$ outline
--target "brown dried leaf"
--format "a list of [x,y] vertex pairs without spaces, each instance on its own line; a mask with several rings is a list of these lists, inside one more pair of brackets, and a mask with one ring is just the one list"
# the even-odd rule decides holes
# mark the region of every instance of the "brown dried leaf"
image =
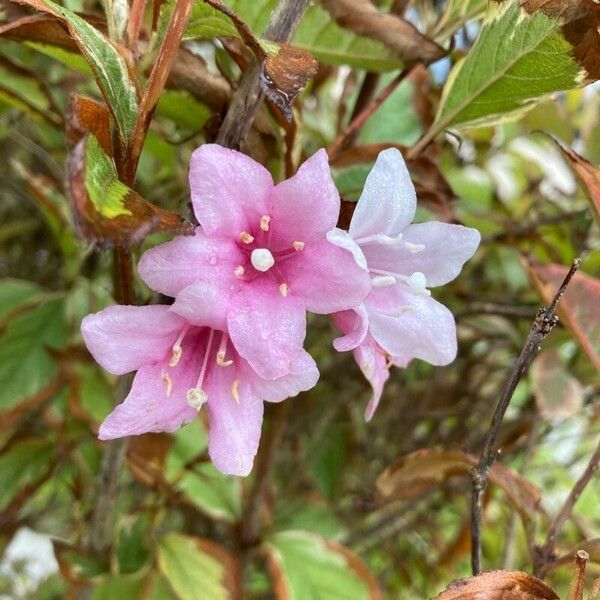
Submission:
[[[585,190],[589,198],[593,214],[599,227],[600,227],[600,167],[595,166],[577,153],[557,138],[552,136],[554,140],[573,169]],[[596,36],[600,39],[600,34]]]
[[[600,304],[600,280],[578,272],[574,276],[559,303],[557,311],[560,318],[576,337],[596,368],[600,371],[600,312],[598,308]],[[543,264],[528,262],[525,266],[536,290],[545,303],[549,303],[562,282],[569,269],[561,265],[555,264]]]
[[127,452],[127,457],[129,466],[133,474],[140,482],[149,487],[157,487],[164,484],[165,480],[164,474],[167,456],[170,449],[174,441],[173,437],[167,434],[154,434],[150,433],[132,437],[128,445]]
[[433,600],[560,600],[553,590],[540,580],[525,573],[517,571],[508,571],[498,570],[484,573],[476,576],[458,580],[450,584],[446,589],[436,596]]
[[92,99],[81,96],[73,91],[70,95],[67,107],[66,135],[68,144],[71,149],[79,143],[88,133],[92,133],[97,139],[105,153],[109,156],[113,156],[110,129],[110,116],[107,107]]
[[316,75],[318,68],[318,61],[308,52],[285,43],[277,44],[277,50],[267,55],[260,78],[262,88],[265,94],[281,111],[287,120],[291,121],[293,116],[292,107],[294,101],[309,80]]
[[[375,491],[378,502],[386,502],[394,500],[408,500],[439,487],[454,476],[468,476],[478,462],[477,457],[460,450],[445,450],[423,449],[402,457],[383,471],[377,479]],[[541,493],[537,488],[513,470],[499,463],[495,463],[490,469],[488,475],[489,481],[502,488],[510,500],[524,517],[532,516],[539,508]]]
[[368,0],[320,0],[323,6],[340,26],[347,28],[360,35],[370,37],[388,46],[401,58],[407,62],[414,61],[431,62],[445,55],[446,51],[442,47],[419,32],[414,26],[397,15],[381,12]]
[[104,245],[113,245],[127,247],[140,242],[145,236],[155,232],[165,232],[179,234],[188,234],[194,228],[177,214],[162,209],[148,202],[118,180],[114,164],[109,156],[105,154],[100,144],[92,134],[88,134],[72,150],[69,156],[67,184],[75,219],[80,235],[86,239],[96,241]]

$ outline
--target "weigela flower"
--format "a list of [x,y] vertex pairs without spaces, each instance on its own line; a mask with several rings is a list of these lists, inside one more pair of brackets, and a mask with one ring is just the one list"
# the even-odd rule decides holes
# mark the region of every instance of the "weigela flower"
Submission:
[[200,297],[211,303],[216,328],[228,333],[237,351],[260,377],[271,379],[286,376],[291,364],[301,352],[306,330],[306,311],[327,314],[356,307],[364,300],[370,288],[368,272],[356,263],[350,253],[328,241],[325,235],[336,226],[340,207],[339,195],[332,181],[325,150],[319,151],[304,163],[292,178],[275,185],[269,172],[245,154],[207,143],[195,151],[190,162],[190,181],[193,209],[200,225],[194,236],[177,238],[148,251],[140,259],[139,272],[146,283],[156,291],[177,298],[178,311],[192,322],[196,322],[196,300]]
[[[210,310],[206,315],[207,325],[195,325],[176,313],[177,306],[154,305],[150,306],[113,306],[84,318],[81,329],[86,345],[98,363],[111,373],[118,375],[136,371],[131,390],[126,398],[103,422],[98,437],[103,440],[151,432],[173,431],[192,420],[204,405],[207,409],[209,425],[209,454],[215,466],[225,474],[246,475],[250,472],[259,442],[263,415],[263,400],[277,402],[315,386],[319,372],[311,356],[302,349],[292,359],[285,374],[275,379],[266,380],[257,375],[247,361],[242,358],[226,332],[212,327]],[[198,299],[197,315],[209,304]]]
[[445,365],[453,361],[457,352],[456,329],[452,312],[431,297],[430,287],[440,286],[454,279],[460,272],[464,263],[473,255],[480,241],[480,233],[472,228],[439,222],[412,224],[416,208],[416,194],[401,153],[396,149],[382,151],[366,180],[365,186],[354,212],[348,232],[336,228],[327,236],[330,241],[352,252],[358,265],[369,270],[372,289],[363,305],[354,311],[344,311],[334,316],[333,321],[346,335],[333,342],[337,350],[354,350],[355,359],[374,389],[364,417],[369,420],[377,407],[391,364],[404,367],[415,357],[436,365]]

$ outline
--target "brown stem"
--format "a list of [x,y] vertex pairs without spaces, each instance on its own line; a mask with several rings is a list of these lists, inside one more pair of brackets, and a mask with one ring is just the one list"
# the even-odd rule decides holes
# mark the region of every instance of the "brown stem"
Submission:
[[272,422],[266,437],[261,444],[254,469],[255,478],[242,516],[240,540],[244,547],[252,546],[258,541],[260,530],[260,512],[269,481],[276,451],[279,446],[284,433],[292,404],[289,401],[274,405]]
[[558,318],[554,314],[559,300],[582,261],[578,258],[573,263],[561,286],[548,306],[540,309],[534,320],[525,344],[513,366],[493,415],[491,425],[488,431],[478,465],[472,470],[471,533],[471,562],[473,574],[477,576],[481,571],[481,520],[483,499],[487,483],[488,472],[495,459],[493,450],[502,421],[517,385],[523,376],[539,349],[542,342],[558,322]]
[[346,128],[327,149],[328,156],[332,160],[351,143],[365,123],[377,110],[394,91],[398,86],[407,76],[411,71],[413,66],[405,69],[396,77],[385,86],[381,91],[351,122]]
[[571,582],[567,600],[583,600],[584,583],[586,564],[589,558],[589,554],[583,550],[578,550],[576,554],[576,567],[574,575]]
[[[252,66],[245,71],[240,81],[239,86],[232,99],[227,113],[221,126],[216,141],[223,146],[231,148],[238,148],[249,132],[254,116],[263,97],[260,81],[262,65],[254,61]],[[271,15],[269,23],[263,35],[265,39],[278,42],[287,42],[292,36],[301,18],[308,7],[310,0],[281,0]]]
[[135,178],[135,174],[149,125],[155,108],[175,60],[179,46],[193,7],[194,0],[178,0],[171,16],[168,27],[149,77],[148,83],[141,101],[131,136],[127,152],[125,174],[125,183],[132,185]]
[[600,439],[595,451],[592,455],[584,471],[575,484],[560,510],[552,522],[546,540],[546,542],[540,553],[540,559],[536,569],[536,574],[541,577],[545,575],[554,559],[554,550],[557,538],[564,524],[569,517],[578,499],[600,466]]
[[136,55],[136,50],[146,5],[146,0],[133,0],[126,32],[126,46]]

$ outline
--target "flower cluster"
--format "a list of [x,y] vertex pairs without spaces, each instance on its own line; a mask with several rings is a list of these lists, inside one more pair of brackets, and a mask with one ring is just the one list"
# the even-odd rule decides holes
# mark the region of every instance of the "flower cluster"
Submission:
[[374,389],[365,417],[370,420],[379,400],[391,364],[405,367],[413,357],[438,365],[450,363],[456,354],[456,335],[453,314],[432,298],[428,287],[444,284],[454,278],[480,242],[477,230],[438,222],[411,225],[416,207],[415,192],[400,153],[393,149],[382,152],[369,176],[347,232],[336,228],[341,203],[330,173],[326,152],[321,150],[306,161],[292,178],[275,185],[269,172],[244,154],[207,143],[193,153],[190,166],[191,199],[199,225],[193,236],[180,237],[147,251],[139,260],[139,275],[152,289],[175,299],[171,305],[113,306],[83,319],[82,332],[86,345],[100,365],[116,375],[137,371],[129,395],[103,422],[98,435],[103,440],[149,432],[172,431],[191,421],[205,405],[209,424],[209,452],[215,467],[227,474],[246,475],[250,472],[260,439],[264,401],[278,402],[315,386],[319,375],[315,362],[304,349],[307,311],[329,315],[345,335],[333,342],[337,351],[353,350],[357,362]]

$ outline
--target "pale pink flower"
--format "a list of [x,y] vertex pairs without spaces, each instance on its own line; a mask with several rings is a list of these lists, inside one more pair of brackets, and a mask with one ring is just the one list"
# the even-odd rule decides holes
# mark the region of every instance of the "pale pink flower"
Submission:
[[[259,442],[263,415],[263,400],[278,402],[314,386],[318,378],[318,370],[312,358],[303,350],[295,354],[286,373],[272,380],[261,379],[239,354],[226,333],[210,326],[212,314],[206,313],[208,326],[191,323],[176,313],[177,306],[152,305],[148,306],[113,306],[84,318],[81,329],[86,345],[98,363],[111,373],[118,375],[136,371],[131,390],[126,398],[103,422],[98,435],[103,440],[151,432],[173,431],[195,418],[202,406],[206,405],[209,424],[209,454],[215,466],[225,474],[246,475],[250,472]],[[199,302],[200,307],[210,304]]]
[[289,371],[289,366],[302,350],[306,327],[306,311],[327,314],[355,307],[363,301],[371,287],[367,271],[356,264],[351,254],[328,241],[325,235],[336,226],[340,205],[339,195],[332,181],[325,150],[319,151],[304,163],[292,178],[275,185],[268,170],[244,154],[208,143],[195,151],[190,162],[190,181],[193,209],[200,225],[194,236],[178,238],[147,251],[140,259],[139,274],[152,289],[176,298],[179,312],[191,321],[195,319],[196,301],[200,296],[212,305],[216,328],[228,332],[240,356],[247,360],[258,375],[267,379],[282,377]]
[[335,315],[333,321],[347,335],[334,341],[337,350],[354,350],[355,358],[374,390],[365,414],[367,421],[372,417],[380,398],[390,364],[405,367],[414,357],[436,365],[445,365],[453,361],[457,352],[456,329],[452,312],[432,298],[429,288],[442,285],[454,279],[478,247],[481,235],[475,229],[439,222],[412,224],[416,208],[416,194],[401,154],[396,148],[381,152],[366,181],[364,189],[355,209],[348,232],[338,229],[329,233],[328,239],[353,253],[358,265],[369,269],[373,288],[361,308]]

